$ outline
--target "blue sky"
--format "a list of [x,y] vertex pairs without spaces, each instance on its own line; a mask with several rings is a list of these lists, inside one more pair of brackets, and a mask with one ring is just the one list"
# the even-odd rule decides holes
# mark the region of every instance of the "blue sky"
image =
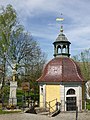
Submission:
[[43,52],[45,52],[47,55],[47,59],[49,60],[53,58],[53,44],[52,44],[56,39],[59,33],[60,29],[60,23],[57,23],[56,20],[57,17],[60,17],[60,14],[63,13],[64,20],[63,24],[64,28],[64,33],[68,39],[71,43],[70,52],[72,56],[78,54],[85,49],[86,49],[90,48],[90,0],[0,0],[0,5],[4,5],[5,6],[8,4],[12,4],[16,11],[17,12],[20,23],[24,26],[26,31],[30,32],[35,40],[37,41],[41,48]]

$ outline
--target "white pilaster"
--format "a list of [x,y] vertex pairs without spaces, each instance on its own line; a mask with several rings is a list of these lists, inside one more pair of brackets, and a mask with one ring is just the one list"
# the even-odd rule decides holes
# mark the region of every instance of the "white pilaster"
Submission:
[[65,101],[65,94],[64,96],[65,92],[64,89],[64,85],[61,85],[60,83],[60,95],[61,107],[61,111],[64,111],[65,107],[64,109]]
[[10,81],[10,90],[9,103],[11,105],[17,105],[16,90],[17,88],[17,81]]

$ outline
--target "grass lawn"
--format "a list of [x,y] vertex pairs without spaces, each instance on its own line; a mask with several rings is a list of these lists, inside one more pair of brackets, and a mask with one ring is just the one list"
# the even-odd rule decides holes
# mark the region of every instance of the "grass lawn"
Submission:
[[0,114],[7,114],[14,113],[18,113],[22,111],[20,110],[16,110],[18,111],[12,110],[7,110],[9,111],[1,110],[0,109]]
[[86,105],[86,109],[90,110],[90,100],[88,99],[87,98]]
[[87,105],[86,106],[86,107],[89,111],[90,109],[90,104],[89,104]]

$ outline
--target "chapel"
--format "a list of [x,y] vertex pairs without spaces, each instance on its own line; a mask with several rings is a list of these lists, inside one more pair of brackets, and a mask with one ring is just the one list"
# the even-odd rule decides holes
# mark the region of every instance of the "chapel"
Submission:
[[39,104],[41,108],[49,107],[50,111],[52,111],[56,109],[56,104],[58,103],[60,106],[60,110],[63,111],[72,111],[76,110],[76,107],[78,107],[78,111],[80,111],[83,109],[84,103],[83,101],[85,97],[84,94],[85,96],[84,91],[85,93],[84,87],[85,83],[83,77],[81,73],[80,68],[76,62],[71,58],[70,57],[70,42],[67,38],[63,32],[63,27],[61,24],[60,32],[54,43],[53,42],[54,48],[54,58],[47,63],[43,70],[41,77],[37,80],[39,85],[39,98],[40,96]]

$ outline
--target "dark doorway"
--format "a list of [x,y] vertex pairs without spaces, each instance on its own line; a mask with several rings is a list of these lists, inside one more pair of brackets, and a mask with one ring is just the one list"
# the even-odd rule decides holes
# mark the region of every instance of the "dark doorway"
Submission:
[[66,97],[66,110],[69,111],[75,111],[76,109],[76,97]]

